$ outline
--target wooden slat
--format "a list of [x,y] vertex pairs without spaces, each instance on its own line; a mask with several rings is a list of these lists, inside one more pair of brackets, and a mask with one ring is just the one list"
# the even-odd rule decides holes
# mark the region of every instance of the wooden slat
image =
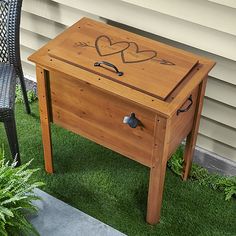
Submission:
[[[67,76],[63,76],[59,73],[54,72],[50,72],[50,80],[51,98],[53,119],[53,123],[57,124],[65,128],[88,138],[100,144],[110,148],[143,164],[150,167],[151,165],[151,155],[153,140],[155,113],[142,109],[134,103],[127,103],[127,101],[120,99],[115,96],[99,90],[75,78]],[[132,129],[122,122],[124,116],[129,115],[130,111],[134,112],[143,123],[143,127],[137,127],[136,129]],[[96,109],[96,115],[93,114]]]
[[197,145],[200,147],[201,147],[223,157],[236,162],[236,149],[234,148],[217,141],[213,140],[215,139],[209,138],[207,137],[202,135],[198,135]]
[[40,119],[42,134],[42,139],[44,152],[45,168],[48,173],[53,173],[52,154],[52,149],[51,132],[50,123],[51,119],[49,107],[48,102],[49,104],[49,96],[47,88],[48,79],[48,75],[46,71],[42,68],[38,66],[36,67],[37,75],[37,83],[38,91],[39,105]]
[[[189,72],[198,62],[199,58],[194,55],[190,55],[176,49],[144,37],[139,37],[129,32],[86,18],[85,18],[72,29],[67,37],[61,41],[59,45],[53,46],[50,49],[49,55],[54,58],[76,66],[108,78],[116,82],[143,92],[164,101],[169,95],[184,79]],[[117,76],[114,72],[103,68],[94,67],[94,62],[105,60],[103,56],[106,56],[106,60],[114,65],[122,71],[122,77]],[[75,47],[79,41],[88,43],[91,47],[83,47],[79,46]],[[173,63],[172,65],[162,65],[161,59]],[[121,56],[117,56],[117,52],[121,52]],[[145,77],[145,83],[142,82]]]
[[159,123],[156,128],[155,133],[154,144],[156,148],[153,149],[153,164],[150,171],[149,184],[148,197],[147,212],[146,221],[150,224],[155,224],[160,221],[160,217],[162,201],[163,192],[167,159],[168,161],[169,145],[168,141],[170,138],[170,124],[167,120],[157,116],[156,119],[156,124]]
[[[90,83],[97,87],[108,91],[133,101],[134,97],[136,102],[150,109],[154,109],[156,113],[162,114],[167,117],[172,115],[185,103],[189,96],[191,91],[197,87],[203,78],[207,75],[210,70],[214,65],[214,62],[200,57],[196,57],[201,65],[198,69],[198,72],[193,74],[190,81],[186,82],[183,86],[179,93],[174,97],[171,103],[167,107],[165,102],[161,101],[160,99],[156,99],[150,98],[150,96],[137,90],[131,89],[132,92],[130,94],[130,88],[126,86],[116,83],[112,80],[102,79],[98,80],[98,76],[93,73],[89,73],[79,67],[74,66],[70,63],[65,63],[61,60],[56,59],[49,56],[50,52],[53,51],[53,48],[57,48],[65,39],[68,39],[68,35],[71,35],[76,27],[80,27],[80,22],[78,22],[68,29],[62,34],[56,38],[56,40],[50,42],[34,54],[30,56],[29,60],[40,64],[50,69],[55,69],[61,73],[65,73],[71,76],[78,76],[79,72],[81,76],[80,79]],[[183,55],[191,55],[184,51]],[[175,49],[177,53],[182,51]],[[136,97],[138,93],[140,96]],[[132,38],[130,34],[131,40]],[[118,90],[118,86],[120,90]],[[138,36],[135,37],[139,38]],[[157,109],[153,108],[156,107]]]

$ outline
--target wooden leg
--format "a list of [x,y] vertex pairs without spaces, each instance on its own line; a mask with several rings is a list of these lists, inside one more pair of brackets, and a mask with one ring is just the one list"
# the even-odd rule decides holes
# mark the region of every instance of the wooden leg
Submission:
[[154,145],[152,161],[153,164],[150,171],[149,188],[148,197],[147,210],[147,214],[146,221],[150,224],[157,224],[160,220],[161,209],[164,184],[166,169],[167,162],[168,158],[168,147],[169,133],[169,129],[168,120],[158,117],[156,119],[156,128],[155,132]]
[[192,158],[194,153],[197,137],[198,130],[199,128],[200,118],[202,110],[203,103],[205,91],[206,86],[207,78],[205,78],[200,85],[199,88],[197,103],[194,119],[193,126],[191,131],[187,137],[185,150],[184,155],[184,164],[182,176],[183,180],[187,180],[188,177],[191,169],[192,163]]
[[156,167],[152,167],[150,171],[149,190],[148,196],[147,215],[147,219],[146,219],[149,224],[155,224],[159,222],[160,220],[162,202],[163,190],[165,177],[166,167],[166,162],[159,163]]
[[52,150],[51,134],[50,123],[50,116],[48,104],[49,104],[49,97],[47,91],[48,91],[47,84],[47,78],[45,70],[42,68],[37,66],[36,70],[37,76],[38,95],[39,101],[40,117],[42,133],[42,139],[44,152],[45,170],[49,173],[53,173]]

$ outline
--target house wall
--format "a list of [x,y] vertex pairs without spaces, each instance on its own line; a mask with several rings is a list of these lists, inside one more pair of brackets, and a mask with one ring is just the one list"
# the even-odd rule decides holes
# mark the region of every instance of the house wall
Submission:
[[66,28],[85,16],[112,24],[163,42],[207,57],[216,61],[217,65],[210,73],[207,87],[197,144],[198,146],[215,153],[225,158],[236,162],[236,0],[144,0],[53,0],[23,0],[23,6],[21,28],[21,44],[22,62],[26,77],[35,80],[35,69],[33,64],[27,60],[27,57]]

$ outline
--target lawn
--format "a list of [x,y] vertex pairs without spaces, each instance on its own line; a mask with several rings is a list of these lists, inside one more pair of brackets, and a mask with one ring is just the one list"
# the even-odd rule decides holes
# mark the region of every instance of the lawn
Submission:
[[[224,194],[192,181],[183,182],[181,179],[168,169],[166,176],[161,220],[160,224],[153,226],[146,224],[145,219],[149,172],[148,168],[139,164],[88,140],[53,125],[52,130],[52,135],[54,154],[55,174],[51,175],[45,173],[44,169],[43,154],[39,121],[38,107],[38,103],[34,103],[32,106],[33,115],[25,115],[22,104],[17,104],[16,109],[16,118],[22,162],[24,163],[33,158],[32,167],[42,169],[36,174],[35,178],[42,180],[47,184],[43,190],[90,215],[115,228],[129,235],[225,235],[236,235],[236,200],[224,201]],[[9,155],[8,145],[2,124],[0,127],[0,144],[4,143],[7,155]]]

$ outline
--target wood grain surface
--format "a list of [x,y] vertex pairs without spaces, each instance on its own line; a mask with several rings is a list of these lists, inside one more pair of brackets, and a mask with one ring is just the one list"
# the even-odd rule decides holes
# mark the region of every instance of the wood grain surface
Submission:
[[50,101],[50,97],[48,92],[49,90],[49,86],[48,88],[49,83],[47,73],[48,72],[44,70],[44,68],[38,66],[36,67],[37,79],[37,83],[38,93],[39,103],[40,119],[42,134],[42,138],[44,153],[45,166],[45,170],[49,173],[53,173],[53,164],[52,149],[51,130],[50,126],[50,122],[52,118],[50,115],[50,110],[51,106],[49,105]]
[[[50,50],[49,55],[65,62],[103,76],[107,78],[135,89],[151,95],[164,101],[167,96],[171,93],[197,63],[198,59],[194,56],[184,55],[175,51],[175,49],[167,46],[163,46],[152,40],[135,36],[128,32],[124,31],[120,32],[120,29],[98,22],[88,19],[84,19],[79,26],[74,27],[70,35],[56,47]],[[95,67],[94,62],[106,61],[113,64],[125,74],[119,77],[111,68],[106,66],[100,67]]]
[[[186,180],[190,170],[199,124],[208,72],[212,69],[215,63],[202,57],[163,44],[96,21],[85,18],[75,24],[28,58],[37,64],[37,74],[40,116],[44,150],[45,168],[48,173],[53,173],[52,149],[50,123],[52,122],[113,150],[150,168],[150,174],[146,221],[151,224],[157,224],[160,220],[161,208],[167,160],[186,136],[187,137],[186,148],[184,156],[184,164],[183,179]],[[128,116],[133,112],[141,122],[138,127],[132,128],[123,123],[124,116]],[[96,61],[107,61],[115,65],[124,75],[119,77],[111,66],[104,65],[94,67]],[[189,99],[190,95],[192,99],[192,105]],[[176,112],[182,108],[182,113]]]
[[[153,141],[155,114],[152,112],[141,108],[133,103],[128,103],[124,100],[98,90],[87,83],[82,82],[72,77],[65,77],[60,74],[55,72],[50,72],[50,84],[52,104],[53,122],[67,129],[84,136],[96,142],[127,156],[147,166],[151,166],[151,156]],[[142,125],[136,128],[132,128],[123,123],[124,116],[129,116],[131,112],[135,113],[137,118],[141,121]]]

